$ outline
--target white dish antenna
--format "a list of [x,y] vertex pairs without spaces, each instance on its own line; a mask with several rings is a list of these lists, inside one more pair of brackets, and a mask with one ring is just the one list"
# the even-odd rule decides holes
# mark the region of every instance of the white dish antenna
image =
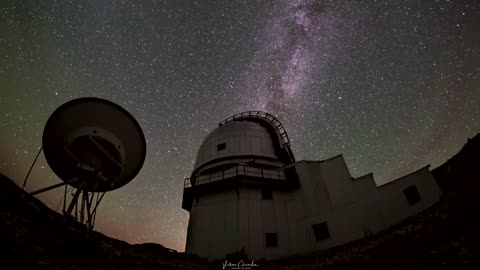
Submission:
[[[103,99],[91,97],[73,99],[57,108],[49,118],[44,129],[42,140],[42,148],[48,165],[63,182],[31,193],[29,194],[35,195],[65,185],[64,208],[64,214],[71,215],[74,209],[75,219],[85,224],[92,229],[96,210],[105,192],[120,188],[132,180],[138,173],[142,167],[146,156],[146,143],[144,135],[139,125],[132,115],[115,103]],[[69,205],[66,209],[67,184],[76,189]],[[97,201],[93,199],[97,194]]]

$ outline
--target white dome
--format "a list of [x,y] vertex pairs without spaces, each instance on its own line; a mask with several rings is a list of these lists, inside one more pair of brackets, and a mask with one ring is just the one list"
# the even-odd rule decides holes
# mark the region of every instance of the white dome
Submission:
[[259,158],[263,158],[271,160],[279,160],[278,152],[280,147],[277,142],[274,142],[276,134],[269,130],[264,126],[258,122],[244,120],[242,121],[233,121],[219,127],[214,130],[205,138],[198,151],[196,160],[194,170],[203,165],[211,161],[226,158],[231,159],[244,157]]

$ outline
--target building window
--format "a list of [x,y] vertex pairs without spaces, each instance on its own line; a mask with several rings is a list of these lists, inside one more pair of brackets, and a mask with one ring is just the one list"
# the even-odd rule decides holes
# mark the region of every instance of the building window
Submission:
[[420,201],[420,195],[415,185],[413,185],[407,188],[403,191],[410,205],[413,205]]
[[267,188],[263,188],[262,191],[262,199],[265,200],[271,200],[273,199],[273,195],[272,190]]
[[217,151],[225,150],[226,148],[226,143],[220,143],[222,144],[218,144],[217,147]]
[[277,242],[277,234],[275,233],[266,233],[266,247],[277,247],[278,243]]
[[316,224],[312,225],[315,237],[316,240],[318,241],[327,239],[330,237],[327,224],[326,222],[322,222],[324,223]]

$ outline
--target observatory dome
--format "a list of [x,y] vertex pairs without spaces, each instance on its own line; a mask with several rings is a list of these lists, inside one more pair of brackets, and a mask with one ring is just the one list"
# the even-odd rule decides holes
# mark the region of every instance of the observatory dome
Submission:
[[[194,174],[200,170],[226,163],[241,163],[251,161],[260,162],[280,167],[293,162],[286,152],[285,142],[283,139],[287,133],[282,133],[278,130],[279,126],[284,131],[279,121],[272,116],[270,120],[257,116],[243,113],[241,117],[231,118],[224,121],[205,138],[198,151],[194,168]],[[258,112],[248,112],[252,114]],[[280,135],[285,134],[284,137]]]

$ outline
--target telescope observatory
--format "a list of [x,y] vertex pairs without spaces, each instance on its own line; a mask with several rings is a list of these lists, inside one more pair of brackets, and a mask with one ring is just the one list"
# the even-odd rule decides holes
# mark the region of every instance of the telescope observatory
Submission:
[[182,207],[190,213],[186,247],[186,251],[211,260],[225,259],[226,255],[243,250],[251,260],[272,259],[324,249],[347,243],[376,233],[392,226],[411,216],[415,215],[436,203],[440,199],[441,191],[427,166],[382,186],[376,186],[372,173],[355,179],[351,176],[342,155],[319,161],[295,161],[287,132],[278,119],[266,112],[250,111],[232,116],[223,121],[205,138],[198,151],[192,174],[185,180]]

